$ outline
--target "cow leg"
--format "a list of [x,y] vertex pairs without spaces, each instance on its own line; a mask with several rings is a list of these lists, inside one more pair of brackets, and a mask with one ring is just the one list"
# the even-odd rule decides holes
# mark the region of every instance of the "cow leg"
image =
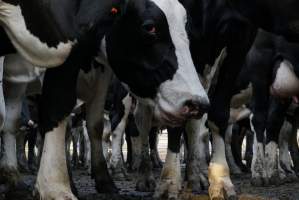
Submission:
[[112,154],[110,162],[110,168],[112,172],[113,175],[121,179],[125,178],[127,176],[124,164],[124,162],[122,154],[122,144],[128,117],[131,107],[132,101],[132,97],[129,96],[131,95],[127,95],[122,101],[123,104],[125,109],[123,117],[120,122],[114,130],[113,129],[112,136]]
[[158,150],[158,145],[159,141],[158,134],[158,129],[156,128],[152,128],[149,134],[150,153],[150,156],[152,164],[154,168],[162,168],[163,164],[161,159],[160,158]]
[[291,158],[289,154],[289,145],[290,137],[292,133],[292,128],[290,123],[286,121],[285,122],[280,132],[279,137],[279,167],[278,165],[280,177],[286,177],[286,181],[288,182],[292,182],[297,179],[295,171],[292,168],[292,162]]
[[29,133],[28,136],[28,166],[32,173],[37,171],[36,163],[37,163],[35,152],[34,150],[37,138],[37,128],[32,128]]
[[212,158],[209,167],[208,171],[209,183],[210,183],[209,192],[210,197],[212,200],[219,199],[226,199],[226,197],[229,199],[235,199],[236,197],[236,193],[234,187],[230,178],[230,174],[228,165],[226,160],[225,149],[225,144],[224,139],[221,135],[224,135],[225,130],[221,130],[224,132],[220,135],[220,130],[219,129],[214,123],[210,122],[209,121],[209,126],[211,130],[212,134]]
[[84,145],[84,149],[85,147],[84,154],[84,166],[87,170],[88,168],[88,172],[91,173],[91,150],[90,145],[91,145],[90,141],[86,127],[86,121],[83,121],[83,129]]
[[162,198],[166,197],[168,199],[178,199],[178,195],[181,189],[181,179],[180,156],[180,147],[181,137],[183,132],[183,128],[168,128],[168,149],[165,162],[163,168],[159,182],[159,183],[156,188],[156,190],[154,196],[156,198]]
[[67,168],[67,163],[65,149],[66,120],[61,121],[58,126],[52,130],[46,133],[45,138],[43,149],[43,153],[41,159],[40,167],[38,173],[36,184],[36,189],[38,193],[40,199],[66,200],[77,200],[77,198],[73,195],[70,184],[70,181]]
[[[135,120],[136,124],[139,134],[140,139],[139,140],[141,143],[141,151],[139,156],[137,153],[137,156],[140,161],[140,163],[138,169],[138,176],[136,186],[136,190],[139,191],[154,191],[156,185],[155,180],[153,176],[152,169],[152,165],[149,154],[149,133],[152,127],[152,123],[151,122],[153,117],[153,113],[152,109],[147,106],[142,105],[138,103],[136,112],[135,113]],[[135,146],[132,147],[135,148]]]
[[114,193],[118,191],[109,173],[106,160],[103,153],[103,145],[102,141],[103,135],[103,127],[104,107],[106,96],[111,78],[111,72],[109,68],[105,68],[105,73],[103,73],[101,78],[98,79],[97,84],[96,82],[97,87],[95,90],[96,97],[95,95],[90,102],[86,102],[86,116],[87,128],[91,144],[91,171],[92,175],[95,180],[96,186],[97,191],[101,193]]
[[225,136],[225,146],[226,156],[230,170],[232,174],[240,175],[242,172],[237,164],[236,165],[235,159],[232,152],[232,140],[233,124],[229,124],[226,131]]
[[206,114],[202,119],[198,120],[192,120],[188,123],[186,127],[186,131],[188,136],[188,148],[187,167],[187,171],[188,187],[195,192],[199,192],[203,189],[208,189],[208,181],[207,177],[208,173],[208,165],[206,157],[205,146],[205,138],[209,136],[209,132],[205,125],[207,118]]
[[111,134],[111,125],[109,120],[108,119],[104,119],[104,123],[103,138],[103,153],[105,158],[108,163],[109,163],[111,155],[110,154],[109,149],[111,146],[111,142],[110,138]]
[[282,116],[284,116],[286,111],[290,104],[285,102],[283,103],[278,100],[279,99],[271,98],[269,109],[267,124],[266,131],[266,137],[265,154],[265,158],[264,162],[267,176],[266,183],[277,185],[282,183],[284,178],[286,177],[280,177],[279,171],[278,168],[279,164],[278,155],[277,149],[278,151],[278,144],[279,134],[285,118]]
[[133,171],[137,171],[139,168],[141,160],[141,154],[142,144],[141,139],[137,126],[136,127],[135,116],[132,114],[130,114],[128,118],[128,121],[126,129],[126,134],[129,134],[130,139],[131,143],[131,157],[132,159],[130,164]]
[[25,146],[28,136],[28,134],[26,137],[26,131],[19,131],[19,132],[16,139],[17,139],[16,144],[17,155],[18,163],[19,170],[22,172],[29,172],[29,170],[25,153]]
[[295,112],[294,117],[292,124],[292,133],[289,141],[290,145],[290,151],[292,159],[294,165],[294,169],[298,177],[299,173],[299,156],[298,137],[299,119],[299,110],[298,108]]
[[77,168],[78,166],[79,161],[78,152],[78,145],[80,132],[80,128],[79,127],[75,127],[77,128],[74,128],[71,134],[72,140],[73,151],[72,158],[72,164],[74,168]]
[[4,85],[4,92],[6,104],[5,108],[6,112],[5,124],[3,128],[4,151],[2,158],[0,162],[0,180],[4,180],[10,184],[15,185],[19,182],[19,172],[17,168],[16,141],[16,134],[19,127],[19,119],[21,114],[22,104],[22,100],[26,90],[27,84],[21,83],[14,83],[6,81]]

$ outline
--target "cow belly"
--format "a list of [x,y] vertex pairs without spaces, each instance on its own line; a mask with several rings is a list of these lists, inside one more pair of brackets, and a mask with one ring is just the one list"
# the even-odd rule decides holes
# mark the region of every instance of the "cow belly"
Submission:
[[292,69],[292,64],[285,60],[280,64],[280,65],[277,71],[275,79],[271,87],[271,91],[272,95],[280,97],[290,97],[295,96],[299,94],[299,80]]
[[65,43],[61,42],[55,47],[50,47],[45,43],[44,43],[37,37],[30,33],[26,26],[24,18],[22,14],[20,6],[17,6],[0,1],[0,21],[4,28],[11,41],[20,54],[33,64],[37,66],[46,67],[52,67],[60,65],[64,62],[69,55],[75,42],[69,41]]

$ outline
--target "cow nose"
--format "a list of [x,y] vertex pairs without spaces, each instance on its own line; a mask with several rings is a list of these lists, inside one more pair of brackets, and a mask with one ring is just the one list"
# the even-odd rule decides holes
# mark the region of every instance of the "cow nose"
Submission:
[[198,118],[202,117],[203,114],[209,111],[210,107],[210,102],[207,100],[202,100],[197,98],[193,98],[195,99],[192,99],[185,101],[184,105],[183,103],[182,115],[186,116],[188,118]]

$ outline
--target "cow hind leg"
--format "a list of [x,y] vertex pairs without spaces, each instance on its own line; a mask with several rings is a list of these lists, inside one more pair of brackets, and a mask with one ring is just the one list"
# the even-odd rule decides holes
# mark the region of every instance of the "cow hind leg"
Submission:
[[280,132],[279,139],[279,166],[278,166],[280,177],[285,177],[287,182],[292,182],[298,179],[297,178],[295,171],[294,172],[292,165],[292,161],[289,152],[289,143],[292,130],[292,128],[289,122],[285,121],[285,122]]
[[40,167],[38,173],[36,184],[36,193],[34,194],[39,196],[39,199],[43,199],[48,200],[48,199],[59,200],[78,200],[73,194],[71,189],[69,175],[68,177],[67,164],[65,150],[65,140],[66,124],[66,120],[60,122],[58,126],[51,131],[45,134],[45,139],[43,149],[43,153],[41,159]]
[[150,132],[149,136],[150,152],[150,156],[153,168],[158,168],[158,169],[162,168],[163,164],[161,159],[159,155],[158,148],[158,144],[159,140],[158,136],[158,132],[157,128],[152,128],[152,130]]

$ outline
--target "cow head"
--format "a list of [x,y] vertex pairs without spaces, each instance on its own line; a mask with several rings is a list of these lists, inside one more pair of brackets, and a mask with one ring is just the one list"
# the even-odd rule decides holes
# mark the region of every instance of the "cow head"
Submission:
[[181,124],[187,119],[201,117],[204,112],[206,112],[209,106],[209,101],[207,95],[200,82],[197,74],[190,54],[188,37],[185,29],[187,20],[185,8],[176,0],[128,0],[127,4],[123,13],[119,13],[120,17],[115,22],[110,32],[106,36],[106,48],[109,61],[115,73],[118,77],[138,99],[139,101],[153,106],[155,111],[155,117],[164,123],[172,126]]

